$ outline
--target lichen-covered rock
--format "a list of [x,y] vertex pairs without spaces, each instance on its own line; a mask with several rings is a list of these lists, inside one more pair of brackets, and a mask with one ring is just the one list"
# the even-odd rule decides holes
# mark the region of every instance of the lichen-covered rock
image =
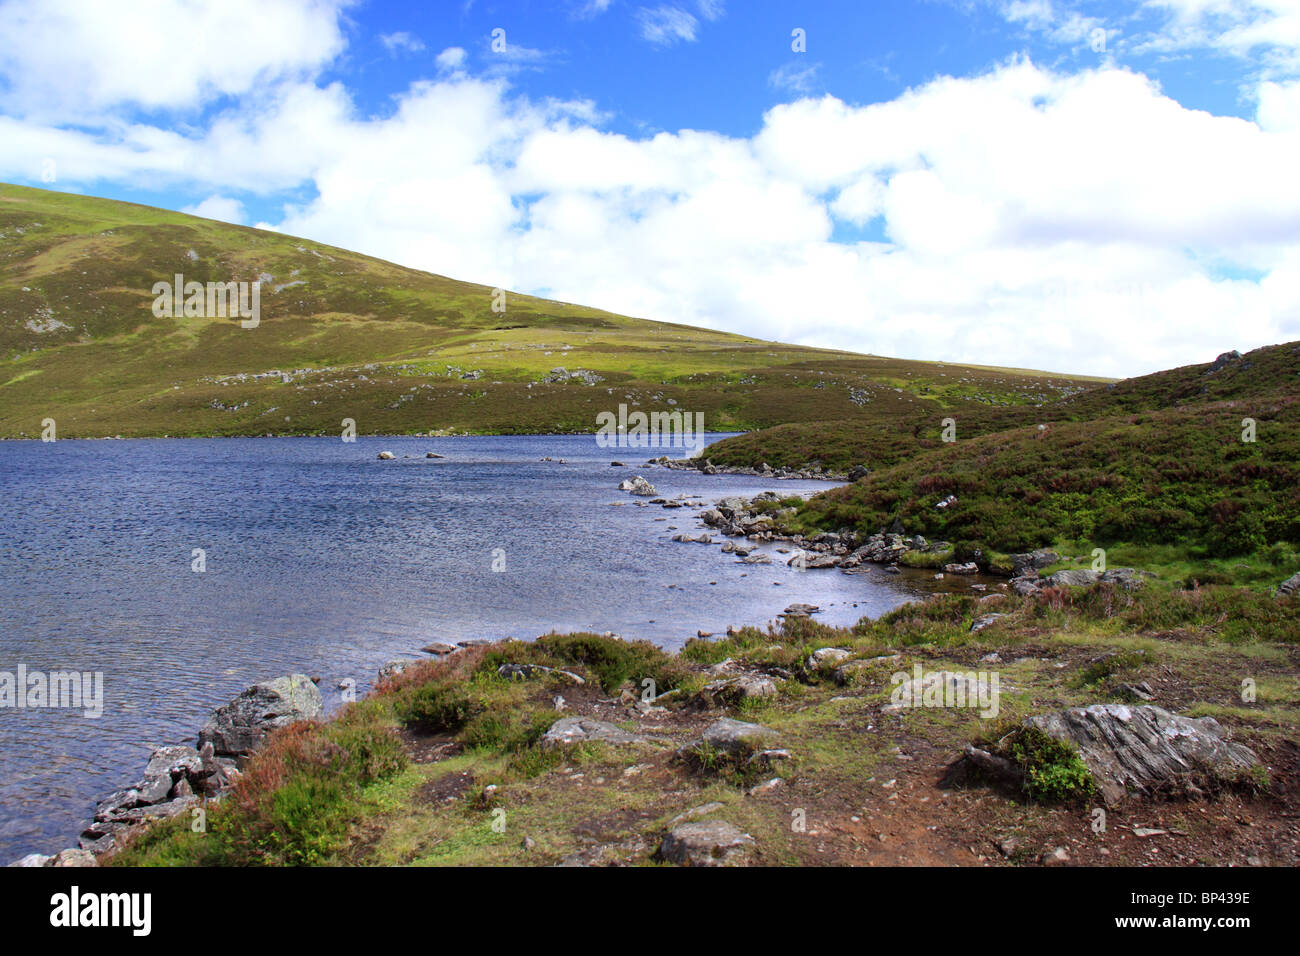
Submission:
[[1189,783],[1232,781],[1260,766],[1259,758],[1249,747],[1230,742],[1224,729],[1211,717],[1191,718],[1175,714],[1156,706],[1131,706],[1111,703],[1028,717],[1024,723],[1076,747],[1107,804],[1118,803],[1128,792],[1149,793],[1179,789]]
[[300,721],[320,719],[324,716],[323,700],[317,687],[307,675],[296,674],[253,685],[232,701],[215,711],[199,733],[198,743],[200,748],[210,743],[216,755],[235,757],[245,756],[257,749],[272,730]]

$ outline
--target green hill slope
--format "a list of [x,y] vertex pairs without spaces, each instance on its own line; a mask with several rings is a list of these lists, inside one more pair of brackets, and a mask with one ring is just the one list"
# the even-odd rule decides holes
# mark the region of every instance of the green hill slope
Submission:
[[[336,434],[343,418],[353,418],[360,433],[595,431],[595,414],[625,403],[632,409],[702,411],[708,430],[743,430],[805,420],[890,421],[952,407],[975,408],[1055,401],[1096,384],[1096,379],[896,360],[779,344],[702,329],[632,318],[579,306],[508,293],[505,313],[493,312],[492,288],[414,270],[318,243],[127,203],[0,184],[0,437],[37,436],[44,417],[56,418],[59,437],[122,435]],[[249,330],[230,318],[154,317],[152,286],[179,273],[189,282],[262,281],[260,324]]]

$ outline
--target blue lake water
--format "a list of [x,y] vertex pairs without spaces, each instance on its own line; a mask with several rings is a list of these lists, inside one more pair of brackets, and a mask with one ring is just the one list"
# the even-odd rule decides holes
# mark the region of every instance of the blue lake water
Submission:
[[[0,533],[0,671],[96,671],[104,673],[105,714],[96,720],[71,710],[0,708],[0,862],[73,845],[97,798],[137,779],[153,746],[192,741],[208,713],[256,681],[296,671],[319,676],[328,707],[338,703],[340,680],[351,677],[365,690],[380,664],[436,640],[538,636],[552,630],[610,631],[676,648],[701,629],[719,634],[730,624],[764,624],[795,600],[818,604],[826,623],[845,624],[884,613],[928,588],[922,576],[858,575],[739,564],[715,545],[672,543],[672,534],[700,530],[695,510],[644,506],[616,488],[619,480],[643,473],[666,498],[689,492],[710,503],[725,495],[823,490],[827,484],[681,472],[638,465],[659,450],[601,449],[593,436],[359,439],[354,443],[322,438],[0,442],[0,492],[6,515]],[[192,571],[194,549],[204,550],[206,571]],[[381,448],[400,456],[394,461],[375,460]]]

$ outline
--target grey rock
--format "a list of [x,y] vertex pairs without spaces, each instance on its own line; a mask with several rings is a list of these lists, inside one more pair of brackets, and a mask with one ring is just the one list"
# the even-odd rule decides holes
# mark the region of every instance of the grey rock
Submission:
[[324,715],[323,700],[319,690],[307,675],[294,674],[253,685],[228,704],[216,710],[201,730],[198,741],[200,747],[210,743],[216,755],[240,757],[248,755],[260,746],[268,733],[275,729],[301,721],[321,719]]
[[642,476],[638,475],[630,479],[625,480],[620,483],[618,487],[619,490],[626,491],[636,496],[652,497],[658,494],[653,485],[646,479]]
[[661,847],[661,856],[667,862],[688,866],[727,866],[742,862],[748,851],[754,844],[754,839],[733,825],[722,821],[702,821],[681,824],[671,830],[665,838]]
[[711,682],[701,689],[700,697],[707,704],[714,706],[734,705],[745,699],[755,699],[775,696],[777,692],[775,683],[771,679],[755,675],[746,675]]
[[1280,597],[1289,596],[1300,592],[1300,571],[1279,585],[1276,592],[1276,596]]
[[832,647],[824,647],[816,650],[807,658],[806,665],[808,669],[815,670],[825,665],[836,664],[851,656],[851,652],[844,649]]
[[43,867],[49,865],[54,858],[53,856],[36,853],[31,853],[9,864],[10,867]]
[[970,628],[970,633],[976,633],[986,628],[1005,615],[1000,613],[991,613],[974,620]]
[[761,748],[764,742],[777,736],[775,731],[763,725],[739,721],[728,718],[722,718],[712,723],[703,733],[699,742],[715,750],[735,756],[747,755]]
[[1078,586],[1082,587],[1089,586],[1097,582],[1100,577],[1098,572],[1088,569],[1066,569],[1055,573],[1046,579],[1048,584],[1055,587]]
[[655,738],[629,732],[612,723],[581,717],[570,717],[561,719],[554,723],[541,739],[541,745],[544,750],[566,745],[589,742],[599,742],[617,745],[651,743]]
[[54,867],[97,867],[97,860],[91,852],[80,848],[69,848],[59,852],[47,865]]
[[1260,765],[1259,757],[1249,748],[1229,741],[1223,728],[1212,717],[1188,718],[1151,705],[1133,707],[1115,703],[1095,705],[1027,718],[1025,724],[1077,747],[1107,805],[1114,805],[1131,792],[1146,794],[1173,789],[1190,782],[1230,780]]
[[377,678],[380,683],[389,680],[399,675],[418,662],[413,659],[396,659],[387,662],[380,667],[377,673]]

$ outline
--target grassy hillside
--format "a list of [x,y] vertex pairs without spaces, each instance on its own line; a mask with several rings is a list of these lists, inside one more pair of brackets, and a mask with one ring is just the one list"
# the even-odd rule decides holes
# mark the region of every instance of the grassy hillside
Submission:
[[[1018,552],[1042,546],[1063,546],[1063,554],[1118,547],[1129,555],[1145,549],[1148,564],[1257,555],[1270,570],[1295,565],[1300,538],[1300,344],[1290,342],[1204,365],[1186,367],[1104,386],[1040,406],[972,410],[955,415],[956,442],[941,441],[941,422],[932,416],[912,416],[888,426],[865,427],[853,422],[801,423],[749,434],[711,446],[704,456],[718,464],[751,465],[760,459],[793,467],[814,460],[842,470],[865,463],[873,472],[853,484],[826,492],[801,505],[789,524],[801,531],[851,528],[870,535],[899,521],[910,532],[954,542],[963,556],[975,551]],[[1245,419],[1254,420],[1254,441],[1246,440]],[[957,502],[937,508],[950,495]]]
[[[939,410],[1039,403],[1078,393],[1097,380],[889,359],[784,345],[696,328],[631,318],[574,305],[509,294],[505,314],[492,312],[492,288],[430,274],[306,240],[126,203],[0,184],[0,436],[39,435],[43,418],[56,418],[59,436],[338,433],[342,418],[354,418],[360,433],[595,431],[595,414],[627,402],[630,408],[701,411],[708,430],[743,430],[805,420],[889,421]],[[177,273],[197,282],[263,280],[260,326],[244,330],[235,319],[155,318],[152,285]],[[557,382],[556,368],[593,374]]]

